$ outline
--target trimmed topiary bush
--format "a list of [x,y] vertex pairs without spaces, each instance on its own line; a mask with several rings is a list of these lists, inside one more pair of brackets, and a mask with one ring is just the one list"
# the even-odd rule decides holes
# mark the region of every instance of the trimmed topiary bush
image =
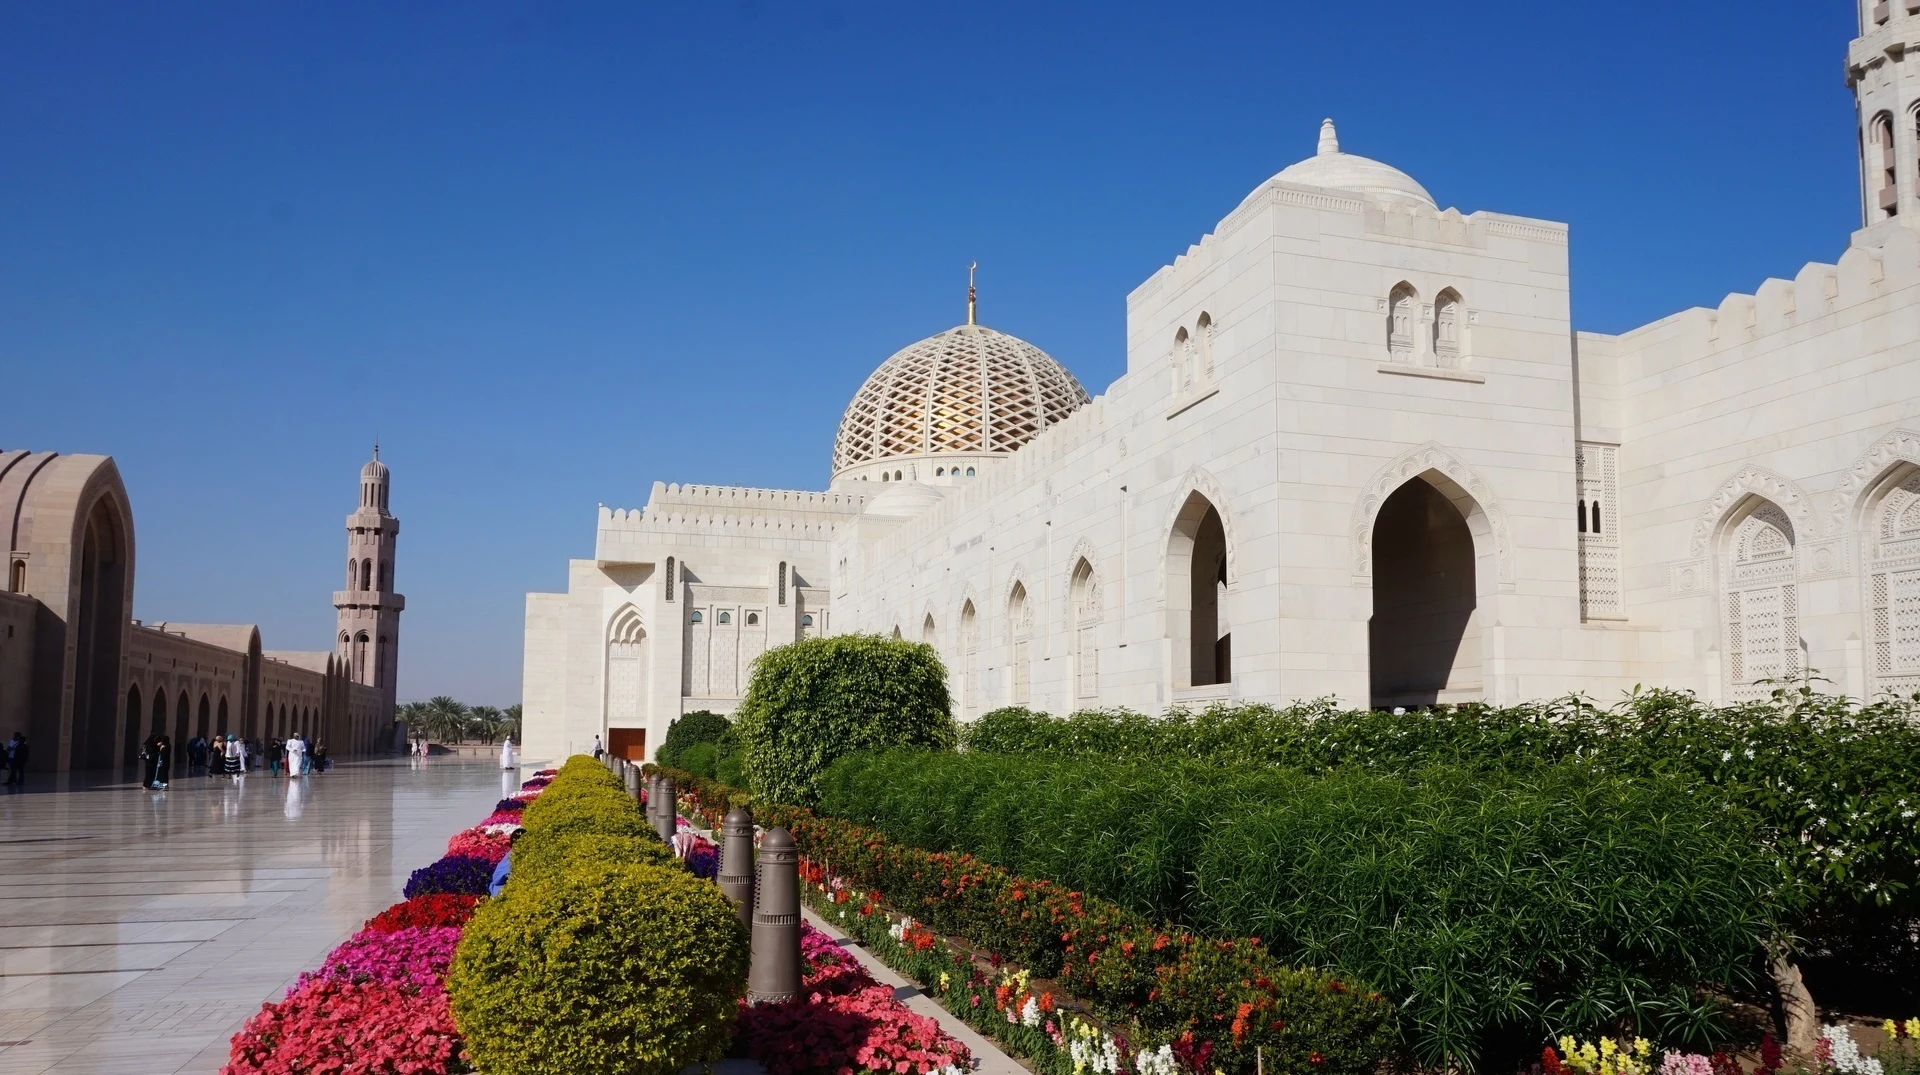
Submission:
[[848,754],[904,746],[952,749],[957,741],[943,665],[933,647],[866,634],[804,639],[766,652],[758,659],[736,723],[749,785],[759,794],[777,801],[809,806],[816,798],[818,776],[837,759]]
[[637,802],[624,793],[595,789],[572,795],[546,797],[536,800],[522,815],[522,824],[530,829],[556,834],[564,832],[596,832],[614,835],[641,836],[651,831],[639,811]]
[[447,982],[454,1015],[475,1064],[483,1071],[536,1075],[571,1075],[587,1071],[612,1075],[670,1075],[689,1065],[719,1060],[728,1045],[744,991],[748,956],[748,935],[719,889],[675,867],[631,864],[582,864],[516,876],[500,897],[484,903],[467,925]]
[[676,861],[670,848],[658,838],[593,832],[559,832],[529,830],[516,844],[513,851],[512,876],[516,878],[540,872],[598,863],[651,864],[670,864]]
[[684,751],[698,744],[718,744],[732,726],[725,716],[708,711],[696,710],[683,715],[672,723],[655,755],[656,761],[663,765],[685,768]]

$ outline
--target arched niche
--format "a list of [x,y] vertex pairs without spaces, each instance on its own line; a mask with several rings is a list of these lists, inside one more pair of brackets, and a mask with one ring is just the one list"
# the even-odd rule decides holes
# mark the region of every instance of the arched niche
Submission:
[[1466,490],[1440,472],[1429,470],[1409,478],[1386,497],[1373,521],[1371,548],[1372,608],[1369,623],[1369,700],[1375,708],[1427,705],[1483,698],[1481,597],[1491,590],[1486,584],[1482,547],[1491,544],[1491,527],[1481,506]]

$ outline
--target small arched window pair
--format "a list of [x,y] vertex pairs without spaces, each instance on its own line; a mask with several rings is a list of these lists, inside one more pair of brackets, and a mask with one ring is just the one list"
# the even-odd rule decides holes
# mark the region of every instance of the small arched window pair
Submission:
[[1576,501],[1576,511],[1579,533],[1602,534],[1602,516],[1600,502],[1596,500],[1591,502]]

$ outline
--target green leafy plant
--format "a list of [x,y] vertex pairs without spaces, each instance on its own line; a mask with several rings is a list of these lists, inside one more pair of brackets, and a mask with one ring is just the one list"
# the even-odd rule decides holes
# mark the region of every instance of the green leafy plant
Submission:
[[[1698,982],[1744,985],[1776,910],[1756,821],[1733,803],[1670,779],[1598,773],[1576,760],[1515,774],[1432,765],[1402,776],[1357,771],[1315,775],[1275,768],[898,750],[843,759],[822,779],[821,809],[930,851],[969,854],[1020,874],[1106,897],[1140,916],[1175,921],[1205,937],[1259,937],[1286,962],[1335,968],[1380,987],[1400,1008],[1409,1046],[1423,1064],[1473,1066],[1495,1040],[1531,1042],[1550,1032],[1585,1031],[1625,1016],[1676,1041],[1711,1034],[1718,1008],[1694,991]],[[1007,948],[1023,947],[1012,920],[970,924]],[[922,886],[910,877],[881,882],[890,899]],[[1128,989],[1123,963],[1109,989]]]
[[696,710],[682,715],[671,724],[662,743],[655,753],[656,760],[663,765],[686,768],[682,752],[697,744],[718,744],[733,726],[725,716],[705,710]]
[[834,760],[848,754],[897,746],[951,748],[957,743],[943,665],[933,647],[864,634],[805,639],[768,651],[758,658],[736,721],[745,771],[751,788],[773,800],[804,805],[814,800],[817,778]]

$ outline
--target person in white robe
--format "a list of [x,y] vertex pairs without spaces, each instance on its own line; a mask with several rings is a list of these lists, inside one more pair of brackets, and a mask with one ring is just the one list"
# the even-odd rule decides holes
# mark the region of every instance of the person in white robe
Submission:
[[295,776],[301,775],[303,768],[305,749],[305,743],[299,733],[295,733],[285,743],[288,776]]
[[502,769],[512,769],[516,767],[514,752],[514,746],[510,736],[503,740],[500,759]]

